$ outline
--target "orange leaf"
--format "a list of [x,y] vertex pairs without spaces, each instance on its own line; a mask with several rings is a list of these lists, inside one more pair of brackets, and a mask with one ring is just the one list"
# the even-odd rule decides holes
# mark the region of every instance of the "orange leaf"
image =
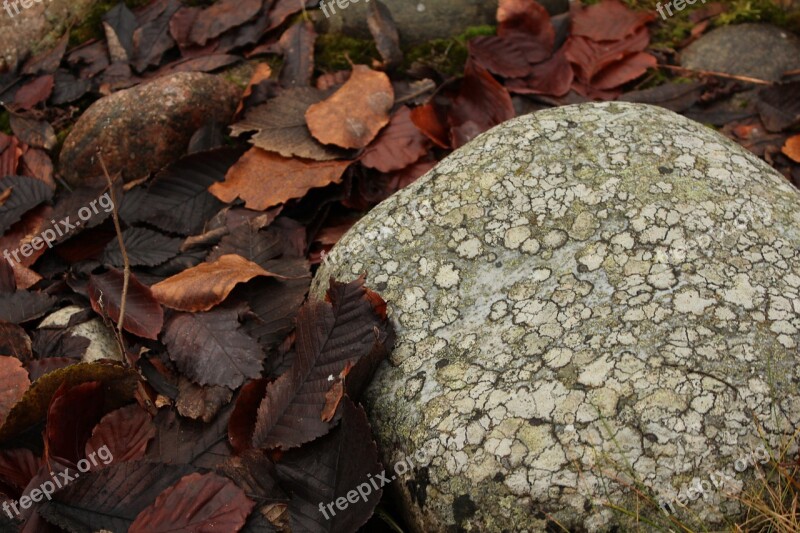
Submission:
[[221,303],[230,293],[237,284],[246,282],[258,276],[281,277],[265,270],[258,265],[238,255],[231,254],[224,255],[214,262],[202,264],[184,271],[158,283],[152,287],[152,293],[161,304],[174,309],[191,312],[206,311]]
[[355,65],[350,79],[328,99],[310,106],[305,115],[308,126],[313,136],[324,144],[332,144],[345,148],[355,148],[360,149],[366,147],[389,121],[389,113],[394,102],[394,90],[386,73],[374,71],[363,65]]
[[800,135],[795,135],[795,136],[788,138],[785,144],[782,148],[782,152],[788,157],[794,161],[800,163]]
[[224,182],[216,183],[209,188],[209,192],[224,202],[232,202],[238,197],[245,201],[245,206],[249,209],[261,211],[286,202],[291,199],[303,197],[310,189],[340,182],[344,172],[351,162],[347,161],[310,161],[297,158],[286,158],[259,148],[251,148],[228,172]]

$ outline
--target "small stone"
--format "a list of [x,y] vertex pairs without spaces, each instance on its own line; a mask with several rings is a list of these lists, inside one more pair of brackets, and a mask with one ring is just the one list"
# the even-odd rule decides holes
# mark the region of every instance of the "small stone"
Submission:
[[84,311],[79,306],[68,306],[53,313],[44,318],[38,328],[43,329],[60,329],[65,328],[68,333],[75,337],[81,337],[88,340],[89,344],[82,358],[83,362],[94,362],[102,359],[107,360],[122,361],[123,357],[118,344],[113,330],[99,318],[94,318],[84,322],[69,326],[70,320],[73,316]]
[[[656,501],[671,502],[692,480],[727,471],[763,442],[779,450],[800,423],[800,224],[800,192],[764,162],[711,129],[661,108],[627,103],[601,103],[552,108],[506,122],[451,154],[427,175],[375,208],[349,231],[332,250],[316,275],[311,294],[322,297],[330,276],[346,282],[367,271],[367,279],[386,279],[382,294],[397,332],[396,349],[363,396],[386,465],[425,449],[427,460],[401,476],[396,487],[412,531],[545,531],[550,517],[571,531],[632,531],[642,528],[607,507],[607,502],[669,527],[661,508],[637,497],[624,480],[634,479]],[[736,499],[717,490],[709,497],[688,500],[689,511],[672,503],[681,522],[696,530],[722,530],[743,511]],[[738,484],[756,483],[754,467],[733,474]]]
[[688,46],[681,54],[681,65],[686,68],[717,72],[740,76],[745,76],[768,81],[778,81],[784,72],[800,69],[800,39],[787,30],[764,24],[754,24],[748,23],[717,28]]
[[121,172],[126,182],[145,177],[173,162],[185,153],[192,135],[210,120],[226,123],[232,117],[240,91],[232,84],[219,77],[201,73],[179,73],[109,95],[95,102],[80,118],[64,143],[59,162],[62,175],[71,185],[79,185],[103,175],[97,156],[99,150],[112,174]]

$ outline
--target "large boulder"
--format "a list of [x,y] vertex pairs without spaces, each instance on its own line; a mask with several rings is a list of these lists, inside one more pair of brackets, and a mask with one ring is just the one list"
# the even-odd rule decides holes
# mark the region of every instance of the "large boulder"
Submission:
[[136,87],[114,93],[95,102],[80,118],[66,139],[59,160],[61,172],[70,184],[80,185],[103,174],[96,154],[100,151],[111,173],[120,172],[126,181],[136,180],[166,166],[184,154],[194,133],[211,120],[226,124],[232,118],[240,92],[236,86],[220,77],[208,74],[192,72],[166,76]]
[[382,203],[351,229],[330,253],[315,279],[313,293],[320,296],[330,276],[347,281],[366,271],[369,285],[385,297],[398,332],[398,346],[365,395],[368,411],[387,465],[415,453],[432,459],[401,476],[396,487],[411,527],[417,531],[544,531],[550,519],[576,531],[634,531],[626,516],[604,505],[606,501],[668,528],[667,512],[675,512],[685,524],[701,523],[712,530],[741,512],[733,494],[800,423],[800,193],[765,163],[708,128],[664,109],[637,104],[605,103],[560,107],[514,119],[484,134],[447,158],[419,181]]
[[[431,40],[451,37],[460,34],[469,26],[490,25],[496,24],[497,0],[383,0],[397,26],[402,45],[407,46],[417,45]],[[365,38],[370,38],[367,22],[367,17],[370,0],[341,0],[337,3],[326,0],[326,12],[320,11],[316,13],[317,24],[321,31],[329,33],[338,33]],[[569,9],[569,0],[540,0],[541,4],[552,14],[563,13]],[[340,5],[347,6],[342,10]]]
[[744,76],[771,81],[779,81],[784,72],[800,69],[800,39],[789,31],[767,24],[740,24],[720,27],[703,36],[685,49],[681,54],[681,65],[687,68],[725,73],[733,75]]
[[[53,47],[57,41],[70,26],[85,19],[99,0],[31,0],[23,3],[7,2],[0,6],[0,73],[6,68],[13,71],[18,64],[31,55]],[[22,4],[30,4],[26,9]]]

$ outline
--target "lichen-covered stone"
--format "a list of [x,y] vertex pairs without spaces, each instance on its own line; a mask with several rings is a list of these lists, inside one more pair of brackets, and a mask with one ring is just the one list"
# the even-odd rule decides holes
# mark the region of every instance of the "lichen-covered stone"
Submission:
[[[663,109],[636,104],[608,103],[561,107],[514,119],[483,135],[445,159],[425,177],[375,208],[338,243],[320,270],[313,289],[318,296],[330,275],[345,281],[367,271],[369,285],[384,295],[398,331],[398,346],[365,395],[369,414],[387,465],[422,450],[431,460],[401,476],[397,488],[412,527],[418,531],[543,531],[550,519],[577,531],[633,530],[625,515],[603,505],[606,501],[666,526],[667,519],[656,503],[722,471],[730,476],[730,486],[715,488],[685,508],[673,505],[683,522],[713,529],[740,512],[735,498],[724,496],[754,477],[753,460],[739,473],[735,461],[764,444],[776,449],[800,422],[800,193],[760,160],[710,129]],[[633,484],[654,500],[636,499]]]
[[82,115],[65,141],[60,157],[60,171],[70,184],[79,185],[103,175],[96,153],[101,152],[111,173],[120,172],[126,182],[139,179],[166,166],[184,154],[193,134],[204,125],[213,120],[226,124],[233,115],[240,92],[233,84],[217,76],[193,72],[173,74],[133,88],[114,93],[97,101]]

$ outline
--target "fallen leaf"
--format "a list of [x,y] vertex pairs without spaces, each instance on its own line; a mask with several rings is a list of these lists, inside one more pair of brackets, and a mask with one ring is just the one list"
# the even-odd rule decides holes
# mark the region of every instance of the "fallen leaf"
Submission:
[[306,20],[289,28],[280,38],[279,44],[284,56],[284,63],[280,73],[280,84],[285,87],[306,87],[310,85],[314,69],[314,47],[317,35],[311,22]]
[[435,103],[428,103],[411,110],[411,119],[420,131],[424,133],[428,138],[441,148],[451,148],[450,143],[446,116]]
[[[139,282],[135,275],[131,274],[126,295],[125,317],[122,326],[124,330],[147,339],[156,340],[163,326],[163,310],[154,297],[151,289]],[[110,318],[115,324],[119,321],[121,309],[124,278],[123,273],[117,270],[112,269],[103,274],[94,274],[89,277],[88,293],[93,310],[101,316]]]
[[22,365],[22,362],[17,358],[4,355],[0,357],[0,427],[4,424],[13,407],[21,400],[31,384],[29,378],[28,373]]
[[[50,200],[53,194],[53,190],[40,180],[26,176],[7,176],[0,179],[0,195],[11,189],[10,197],[0,206],[0,234],[5,233],[11,226],[19,221],[23,215],[40,204]],[[22,251],[22,257],[29,257],[33,253],[32,249]],[[41,238],[35,250],[41,250],[44,246],[44,242]]]
[[201,385],[216,385],[236,389],[247,379],[253,379],[260,376],[264,354],[257,342],[243,332],[238,322],[236,311],[216,310],[208,313],[180,313],[175,315],[167,322],[164,335],[164,342],[168,349],[169,356],[184,375]]
[[594,41],[620,41],[638,30],[649,22],[655,20],[655,13],[651,11],[641,12],[635,12],[618,0],[601,0],[598,4],[576,7],[572,10],[572,35],[586,37]]
[[244,199],[246,208],[261,211],[282,204],[291,199],[304,197],[310,189],[340,182],[346,168],[350,165],[350,161],[309,161],[295,158],[291,160],[257,148],[252,148],[230,169],[224,182],[212,185],[208,190],[223,202],[232,202],[238,198]]
[[782,148],[782,152],[788,157],[794,161],[800,163],[800,135],[794,135],[786,140],[786,142]]
[[275,152],[287,158],[298,157],[322,161],[342,158],[342,152],[322,144],[312,137],[305,120],[305,113],[312,104],[317,104],[331,94],[327,91],[322,91],[308,87],[299,87],[285,90],[264,104],[248,111],[243,120],[231,126],[231,135],[237,136],[250,131],[258,132],[249,140],[253,145],[268,151]]
[[154,503],[142,511],[130,527],[129,533],[162,533],[184,531],[218,531],[232,532],[239,531],[255,504],[231,481],[212,473],[194,473],[184,477],[157,497]]
[[21,86],[15,95],[14,102],[18,109],[26,110],[30,109],[47,100],[53,91],[54,83],[54,77],[48,73],[48,75],[40,76],[29,82]]
[[192,42],[203,47],[209,40],[217,37],[229,29],[242,25],[258,14],[262,7],[263,0],[221,0],[198,13],[194,21],[189,38]]
[[378,170],[385,173],[403,169],[419,160],[428,152],[429,143],[427,139],[415,125],[411,117],[411,110],[405,106],[401,106],[392,117],[390,123],[364,151],[360,160],[364,166]]
[[403,61],[403,55],[400,46],[399,34],[397,28],[390,11],[380,0],[374,0],[369,5],[367,16],[367,22],[368,28],[375,41],[377,49],[383,60],[383,68],[390,69],[396,67]]
[[[146,266],[150,267],[159,265],[178,255],[183,239],[169,237],[156,231],[145,228],[135,227],[130,227],[123,231],[122,236],[129,261],[131,266]],[[118,239],[113,239],[105,248],[103,254],[103,261],[118,268],[123,268],[123,259]]]
[[208,423],[212,421],[219,411],[221,407],[229,403],[233,394],[232,390],[226,387],[218,386],[200,386],[181,376],[179,383],[179,393],[175,405],[180,415],[189,418],[202,421]]
[[0,320],[0,355],[8,356],[12,356],[18,359],[22,362],[29,362],[32,358],[31,339],[22,327]]
[[355,65],[351,76],[347,82],[329,98],[322,102],[310,106],[306,112],[306,121],[313,136],[324,144],[332,144],[345,148],[365,148],[389,121],[389,112],[394,102],[394,91],[388,77],[385,73],[374,71],[363,65]]
[[48,457],[56,457],[64,459],[74,464],[84,458],[85,446],[95,425],[101,420],[104,401],[104,393],[103,386],[98,380],[79,384],[71,387],[65,384],[56,391],[49,405],[45,430],[46,440],[46,448]]
[[549,59],[533,66],[529,76],[523,79],[506,80],[505,86],[511,93],[526,94],[540,94],[558,97],[566,95],[569,91],[574,78],[574,73],[567,59],[563,48],[561,48]]
[[116,463],[139,460],[144,456],[148,443],[152,440],[156,432],[151,416],[138,405],[134,404],[116,410],[105,415],[93,429],[91,436],[85,445],[85,456],[88,457],[102,448],[107,446],[107,451],[100,455],[110,455]]
[[464,79],[448,116],[448,120],[451,126],[450,139],[453,147],[458,148],[475,138],[479,134],[515,116],[513,105],[508,91],[494,79],[489,71],[469,60],[466,67]]

